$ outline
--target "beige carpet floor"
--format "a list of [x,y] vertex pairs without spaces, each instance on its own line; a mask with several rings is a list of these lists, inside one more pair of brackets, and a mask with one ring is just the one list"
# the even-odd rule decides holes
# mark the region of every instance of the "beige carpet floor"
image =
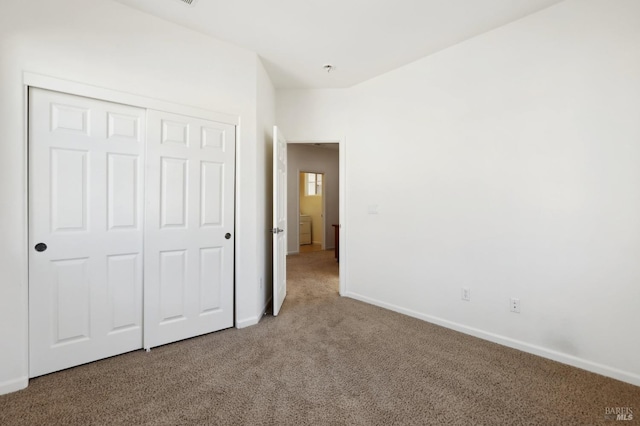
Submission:
[[605,407],[633,407],[635,420],[621,424],[636,424],[640,414],[640,388],[461,334],[386,310],[338,296],[337,267],[332,252],[316,252],[289,257],[289,293],[279,317],[265,316],[259,325],[240,330],[232,329],[153,349],[150,353],[138,351],[34,379],[27,389],[0,397],[0,425],[351,425],[579,425],[620,424],[605,418]]

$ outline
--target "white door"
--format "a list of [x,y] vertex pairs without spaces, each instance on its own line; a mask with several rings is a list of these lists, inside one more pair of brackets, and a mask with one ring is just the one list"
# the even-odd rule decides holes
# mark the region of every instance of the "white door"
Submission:
[[143,187],[145,111],[138,108],[32,88],[29,92],[29,297],[30,378],[129,351],[142,348]]
[[273,266],[273,314],[277,316],[281,308],[286,296],[286,245],[287,225],[286,221],[287,213],[286,209],[287,191],[287,143],[282,134],[276,126],[274,126],[273,135],[274,144],[273,155]]
[[145,240],[144,348],[148,348],[231,327],[233,323],[234,250],[235,126],[156,111],[148,111],[148,123]]

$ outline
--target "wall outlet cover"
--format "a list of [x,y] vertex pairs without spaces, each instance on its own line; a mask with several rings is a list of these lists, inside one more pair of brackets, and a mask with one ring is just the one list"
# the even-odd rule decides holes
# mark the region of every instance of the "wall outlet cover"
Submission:
[[466,287],[463,287],[462,290],[461,295],[461,299],[465,301],[470,301],[470,288]]
[[510,312],[516,313],[520,313],[520,299],[516,298],[511,298],[510,301]]

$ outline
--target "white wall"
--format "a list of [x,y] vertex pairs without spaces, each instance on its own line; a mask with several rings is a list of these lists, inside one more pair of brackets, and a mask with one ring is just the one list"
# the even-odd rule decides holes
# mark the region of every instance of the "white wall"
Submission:
[[289,143],[287,147],[287,247],[288,253],[299,253],[298,243],[299,223],[299,173],[303,171],[321,173],[325,173],[324,190],[326,219],[324,233],[325,249],[333,249],[335,245],[335,237],[333,225],[339,223],[339,151],[305,144],[295,144]]
[[[561,4],[352,88],[353,105],[348,138],[348,163],[349,291],[353,296],[550,356],[640,384],[640,336],[638,306],[640,299],[640,120],[640,1],[573,0]],[[521,298],[522,313],[509,313],[509,297]],[[471,303],[460,300],[462,286],[471,288]],[[368,205],[379,205],[379,215],[367,215]]]
[[257,225],[255,212],[263,208],[264,201],[258,201],[256,166],[263,155],[258,156],[256,146],[256,55],[106,0],[56,0],[34,0],[27,2],[3,2],[0,8],[0,143],[0,233],[3,242],[0,254],[0,394],[25,386],[28,373],[27,358],[27,254],[26,223],[27,219],[26,154],[24,126],[25,110],[22,76],[23,70],[234,115],[241,119],[241,135],[238,143],[240,196],[236,238],[238,273],[236,277],[236,322],[242,324],[253,318],[259,310],[257,258],[264,258],[263,247],[258,247],[256,239]]
[[348,117],[348,90],[342,89],[319,89],[315,90],[293,89],[279,89],[277,92],[276,113],[278,124],[283,130],[288,142],[300,142],[312,140],[325,142],[342,140],[347,131]]
[[[640,1],[570,0],[346,90],[338,99],[327,91],[278,91],[277,119],[287,133],[307,139],[321,139],[337,128],[345,129],[347,172],[347,294],[354,297],[507,345],[640,385],[640,341],[638,307],[640,297],[640,197],[637,192],[640,174]],[[521,314],[509,313],[509,297],[521,298]],[[460,301],[462,286],[471,288],[471,302]],[[378,206],[378,215],[367,214],[370,206]],[[346,112],[336,109],[348,103]]]
[[269,231],[272,227],[273,210],[272,189],[273,178],[272,174],[273,166],[272,158],[273,148],[273,127],[275,123],[275,89],[261,61],[257,58],[257,135],[258,141],[256,171],[258,186],[258,202],[256,218],[257,238],[258,286],[260,287],[258,292],[257,319],[258,321],[266,309],[272,295],[272,235]]

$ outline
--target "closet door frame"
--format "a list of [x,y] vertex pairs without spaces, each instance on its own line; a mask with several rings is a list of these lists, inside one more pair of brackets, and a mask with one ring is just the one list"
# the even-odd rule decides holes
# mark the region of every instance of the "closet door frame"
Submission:
[[[80,83],[32,73],[24,72],[23,76],[23,80],[26,96],[28,87],[32,87],[50,90],[90,98],[148,109],[162,111],[176,114],[234,125],[239,128],[240,121],[238,116],[187,106],[119,91]],[[25,111],[27,111],[27,101],[28,97],[25,97]]]
[[[29,95],[29,88],[37,88],[60,92],[99,100],[127,105],[141,108],[178,114],[195,118],[229,124],[236,127],[235,177],[237,181],[239,166],[239,157],[237,153],[241,131],[240,120],[238,116],[182,105],[111,89],[89,85],[78,82],[27,72],[23,72],[24,128],[28,130],[29,107],[28,103]],[[234,202],[235,218],[241,217],[238,202],[240,198],[238,192],[239,185],[235,185]],[[28,160],[28,131],[24,131],[24,158]],[[234,325],[237,326],[237,298],[234,296]],[[29,224],[26,220],[23,231],[26,241],[28,241],[29,231]],[[241,226],[236,219],[235,228],[235,234],[239,236]],[[238,244],[234,244],[234,258],[238,259]],[[238,262],[235,261],[234,276],[238,275]],[[28,282],[28,267],[25,272],[25,282]],[[234,278],[233,293],[236,294],[235,279]],[[25,170],[28,174],[28,164],[25,164]],[[29,212],[28,203],[25,207],[25,211]],[[27,177],[25,176],[25,189],[27,182]],[[30,249],[27,244],[26,250]]]

